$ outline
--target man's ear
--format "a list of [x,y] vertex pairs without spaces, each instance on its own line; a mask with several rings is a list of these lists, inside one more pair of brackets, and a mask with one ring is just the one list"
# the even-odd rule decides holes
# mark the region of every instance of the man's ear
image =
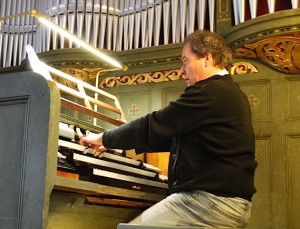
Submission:
[[203,57],[205,61],[205,67],[209,66],[209,64],[210,66],[213,61],[213,58],[211,54],[212,53],[207,53],[203,55]]
[[206,61],[207,60],[212,60],[213,58],[211,53],[207,53],[203,55]]
[[212,54],[211,53],[207,53],[203,55],[205,62],[205,67],[210,66],[208,65],[213,65],[214,64],[214,60]]

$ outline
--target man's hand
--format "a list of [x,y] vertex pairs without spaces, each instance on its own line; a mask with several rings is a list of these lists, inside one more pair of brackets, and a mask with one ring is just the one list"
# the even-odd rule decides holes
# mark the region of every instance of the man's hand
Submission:
[[90,134],[85,136],[81,136],[79,140],[79,144],[87,146],[96,150],[97,154],[98,157],[100,151],[100,153],[107,151],[107,149],[103,146],[102,141],[103,133],[98,133],[100,134]]

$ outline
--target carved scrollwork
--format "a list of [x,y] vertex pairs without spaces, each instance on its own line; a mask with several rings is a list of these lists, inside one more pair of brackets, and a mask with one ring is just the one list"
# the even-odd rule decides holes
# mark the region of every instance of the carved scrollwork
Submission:
[[278,70],[279,70],[285,73],[300,73],[300,41],[299,34],[290,35],[273,37],[260,40],[253,43],[246,44],[242,47],[234,49],[234,55],[237,57],[242,57],[257,58]]
[[[98,76],[96,75],[100,76],[107,72],[108,70],[100,68],[79,67],[73,67],[71,68],[60,68],[61,71],[76,78],[85,82],[90,83]],[[76,88],[76,85],[72,82],[68,81],[67,79],[63,79],[58,77],[54,75],[52,75],[54,81],[58,82],[71,88]]]
[[236,75],[250,73],[254,73],[258,72],[258,70],[253,64],[246,62],[236,62],[238,63],[234,63],[230,70],[231,75]]
[[134,74],[121,76],[113,77],[108,77],[103,80],[99,83],[99,88],[103,88],[108,87],[106,88],[121,86],[128,85],[132,85],[143,84],[153,82],[157,83],[159,82],[172,81],[182,79],[182,77],[179,73],[179,68],[178,70],[174,70],[157,72],[153,72],[138,74]]

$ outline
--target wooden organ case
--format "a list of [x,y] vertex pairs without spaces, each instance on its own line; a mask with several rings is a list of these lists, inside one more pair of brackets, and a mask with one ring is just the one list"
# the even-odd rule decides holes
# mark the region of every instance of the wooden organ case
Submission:
[[[80,92],[76,91],[56,82],[46,79],[39,74],[29,71],[25,72],[0,74],[0,117],[1,128],[0,132],[1,146],[1,153],[0,168],[2,175],[0,186],[1,190],[0,200],[1,204],[0,213],[0,224],[2,228],[10,229],[21,228],[91,228],[116,228],[119,223],[128,222],[147,208],[166,196],[166,184],[159,178],[157,171],[146,169],[142,163],[115,153],[109,152],[99,155],[95,154],[93,150],[77,144],[72,138],[76,135],[77,131],[102,131],[101,128],[60,115],[61,105],[121,126],[122,120],[114,119],[92,110],[89,102],[91,101],[103,106],[104,103],[95,101],[87,95],[83,95],[85,106],[79,105],[62,98],[61,92],[67,92],[79,97],[85,85],[75,81]],[[108,107],[112,110],[121,112],[118,108]],[[69,174],[62,177],[61,174]]]

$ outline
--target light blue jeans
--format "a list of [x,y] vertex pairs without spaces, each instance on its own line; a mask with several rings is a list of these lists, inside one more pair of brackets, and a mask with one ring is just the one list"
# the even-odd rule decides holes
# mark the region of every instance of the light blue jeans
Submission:
[[170,226],[199,226],[205,227],[209,226],[214,227],[235,227],[244,228],[248,224],[251,213],[252,203],[242,198],[231,198],[218,196],[202,191],[191,191],[189,192],[185,192],[175,193],[169,196],[146,210],[130,222],[129,224]]

